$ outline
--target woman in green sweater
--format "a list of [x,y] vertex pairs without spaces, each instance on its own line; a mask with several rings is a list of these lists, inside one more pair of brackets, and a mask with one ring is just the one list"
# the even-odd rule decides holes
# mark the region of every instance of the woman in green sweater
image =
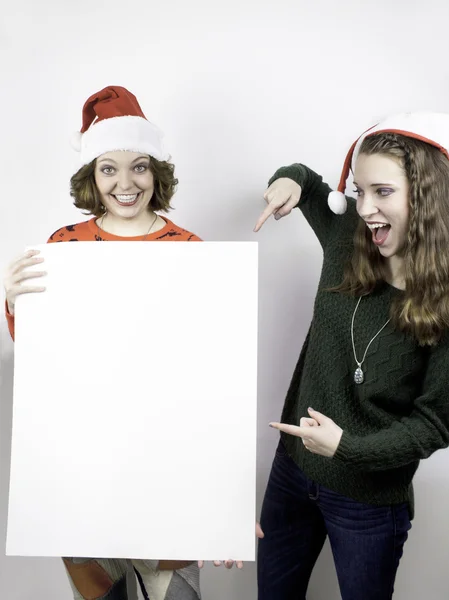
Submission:
[[[259,600],[304,600],[311,573],[327,535],[331,545],[343,600],[391,600],[395,576],[414,513],[412,480],[420,460],[449,445],[449,154],[449,114],[416,113],[393,116],[365,133],[349,150],[338,191],[333,193],[318,175],[300,163],[281,168],[273,176],[264,197],[268,204],[255,228],[257,232],[271,214],[280,219],[298,205],[316,234],[323,250],[323,264],[313,318],[287,394],[280,423],[270,424],[282,432],[267,487],[261,515],[263,538],[259,540],[258,567]],[[343,195],[351,164],[354,177],[355,201]]]

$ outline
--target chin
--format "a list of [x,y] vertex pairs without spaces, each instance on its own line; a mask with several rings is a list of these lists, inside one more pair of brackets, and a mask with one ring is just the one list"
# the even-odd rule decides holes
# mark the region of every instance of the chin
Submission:
[[136,205],[132,207],[127,207],[111,206],[107,211],[116,217],[124,219],[131,219],[137,216],[146,210],[146,208],[141,206]]
[[397,248],[379,248],[380,253],[383,258],[388,259],[392,258],[396,256],[402,258],[403,258],[403,252],[402,252]]

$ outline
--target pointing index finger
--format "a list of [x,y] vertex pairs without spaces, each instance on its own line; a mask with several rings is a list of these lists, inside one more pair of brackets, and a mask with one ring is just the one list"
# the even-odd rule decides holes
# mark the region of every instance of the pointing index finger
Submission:
[[276,212],[279,207],[275,206],[275,204],[271,203],[269,203],[264,210],[260,216],[258,220],[254,229],[254,232],[258,232],[261,228],[263,225],[272,214]]
[[288,434],[293,435],[297,437],[310,437],[313,431],[313,427],[302,427],[294,425],[282,423],[272,422],[269,426]]

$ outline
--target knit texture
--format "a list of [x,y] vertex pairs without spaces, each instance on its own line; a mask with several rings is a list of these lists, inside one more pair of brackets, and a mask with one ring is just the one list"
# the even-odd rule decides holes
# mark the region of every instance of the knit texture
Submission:
[[[355,362],[351,339],[351,322],[358,298],[326,290],[342,282],[344,266],[353,249],[353,238],[358,219],[355,200],[348,197],[348,210],[343,217],[334,215],[328,207],[327,200],[330,189],[318,175],[303,165],[295,164],[278,170],[269,183],[282,176],[292,178],[303,188],[299,207],[316,234],[323,250],[323,263],[319,287],[315,301],[313,319],[289,387],[281,419],[283,423],[299,424],[300,418],[308,415],[307,408],[311,407],[334,420],[344,431],[335,456],[331,459],[308,452],[299,437],[281,434],[289,454],[310,479],[338,493],[362,502],[379,505],[409,502],[412,518],[414,513],[412,480],[420,460],[449,445],[449,340],[447,335],[435,348],[421,347],[410,337],[396,330],[391,322],[370,346],[363,364],[365,380],[360,386],[354,383]],[[388,320],[391,303],[395,295],[402,292],[385,283],[370,295],[362,298],[355,318],[354,337],[357,356],[360,362],[371,339]]]

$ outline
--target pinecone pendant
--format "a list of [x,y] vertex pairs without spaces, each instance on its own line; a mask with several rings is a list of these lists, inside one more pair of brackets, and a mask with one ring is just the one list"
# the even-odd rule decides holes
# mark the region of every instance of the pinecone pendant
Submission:
[[356,384],[362,384],[364,380],[364,374],[361,368],[362,367],[358,367],[355,372],[354,375],[354,380]]

